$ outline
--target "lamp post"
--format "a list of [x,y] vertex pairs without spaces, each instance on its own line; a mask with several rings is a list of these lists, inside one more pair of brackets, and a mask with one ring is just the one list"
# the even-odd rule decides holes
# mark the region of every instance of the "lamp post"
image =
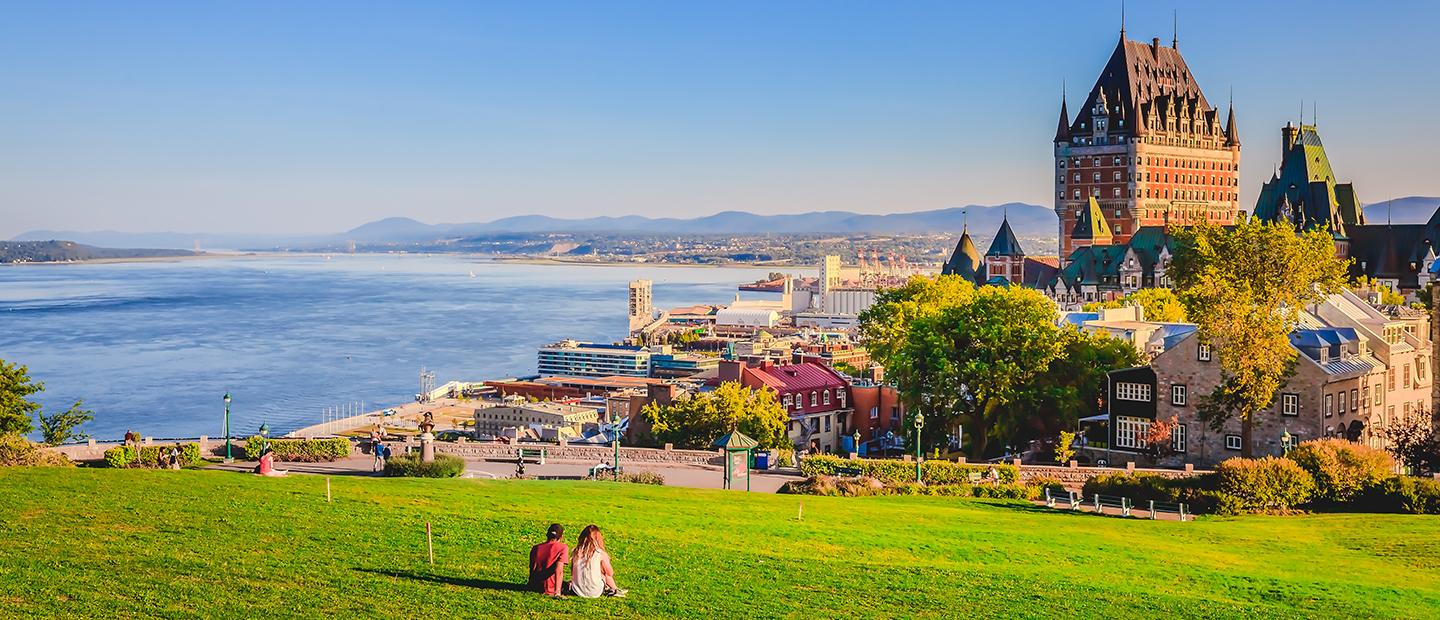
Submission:
[[614,453],[613,468],[614,478],[618,483],[620,474],[620,450],[620,438],[619,425],[620,417],[618,411],[612,414],[612,431],[614,434],[613,440],[614,448]]
[[224,419],[226,442],[226,455],[224,461],[226,463],[233,463],[233,458],[231,452],[230,415],[230,409],[231,397],[228,392],[223,396],[224,408]]
[[921,432],[924,426],[924,418],[923,413],[917,412],[914,418],[913,423],[915,430],[916,471],[916,483],[922,483],[921,452]]

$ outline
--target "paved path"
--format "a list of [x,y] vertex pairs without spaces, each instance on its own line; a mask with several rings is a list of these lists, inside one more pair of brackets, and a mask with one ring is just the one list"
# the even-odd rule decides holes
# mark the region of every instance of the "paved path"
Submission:
[[[723,471],[722,467],[665,463],[626,464],[622,461],[625,470],[632,473],[643,471],[655,472],[663,476],[667,486],[719,489],[723,484]],[[324,475],[381,476],[372,469],[373,459],[367,456],[349,458],[334,462],[316,463],[276,463],[277,468],[298,474]],[[550,460],[544,466],[528,462],[525,467],[527,477],[538,478],[578,479],[586,476],[596,462],[556,461]],[[465,478],[504,479],[514,477],[515,467],[513,462],[466,459]],[[798,474],[776,473],[754,473],[751,482],[751,491],[770,493],[776,492],[785,482],[800,479]],[[235,461],[235,463],[212,465],[211,469],[249,472],[254,470],[256,462]]]

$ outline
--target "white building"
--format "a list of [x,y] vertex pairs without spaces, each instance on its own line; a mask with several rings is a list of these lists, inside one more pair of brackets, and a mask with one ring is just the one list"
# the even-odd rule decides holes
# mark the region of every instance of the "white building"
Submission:
[[537,370],[541,376],[567,376],[600,377],[616,376],[649,377],[651,352],[639,346],[603,344],[566,340],[539,348]]
[[543,402],[536,403],[526,402],[518,397],[507,400],[505,404],[477,407],[474,411],[475,431],[478,436],[515,436],[517,430],[526,429],[533,431],[538,438],[549,440],[580,435],[588,427],[599,423],[599,412],[598,408],[572,404]]

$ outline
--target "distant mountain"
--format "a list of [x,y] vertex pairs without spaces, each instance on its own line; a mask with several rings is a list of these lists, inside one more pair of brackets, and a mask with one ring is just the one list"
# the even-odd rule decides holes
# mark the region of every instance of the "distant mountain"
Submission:
[[[1440,207],[1440,197],[1410,196],[1387,201],[1373,203],[1363,206],[1367,223],[1372,224],[1383,224],[1388,221],[1397,224],[1426,224]],[[1393,211],[1393,218],[1386,217]]]
[[187,256],[196,255],[194,251],[166,249],[132,249],[105,248],[79,244],[71,241],[49,240],[47,241],[0,241],[0,263],[64,262],[86,260]]
[[185,248],[198,244],[203,248],[232,249],[316,247],[354,241],[368,243],[407,243],[511,233],[616,233],[655,234],[875,233],[882,234],[958,232],[967,226],[976,234],[992,235],[1007,214],[1017,236],[1055,236],[1057,217],[1051,208],[1022,203],[1010,203],[991,206],[974,205],[919,212],[878,215],[833,211],[778,215],[761,215],[739,211],[727,211],[694,218],[652,218],[641,216],[603,217],[568,219],[537,215],[512,216],[484,223],[428,224],[406,217],[393,217],[367,223],[342,233],[328,235],[286,236],[116,232],[32,231],[14,237],[15,241],[66,239],[97,246],[120,248],[162,247]]

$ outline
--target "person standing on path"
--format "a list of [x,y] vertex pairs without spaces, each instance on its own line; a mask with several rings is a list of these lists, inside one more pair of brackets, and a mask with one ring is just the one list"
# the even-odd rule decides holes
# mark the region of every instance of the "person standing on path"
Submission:
[[561,596],[564,568],[569,561],[569,551],[563,540],[563,526],[557,523],[549,526],[546,535],[546,542],[533,546],[530,552],[528,588],[555,598]]

